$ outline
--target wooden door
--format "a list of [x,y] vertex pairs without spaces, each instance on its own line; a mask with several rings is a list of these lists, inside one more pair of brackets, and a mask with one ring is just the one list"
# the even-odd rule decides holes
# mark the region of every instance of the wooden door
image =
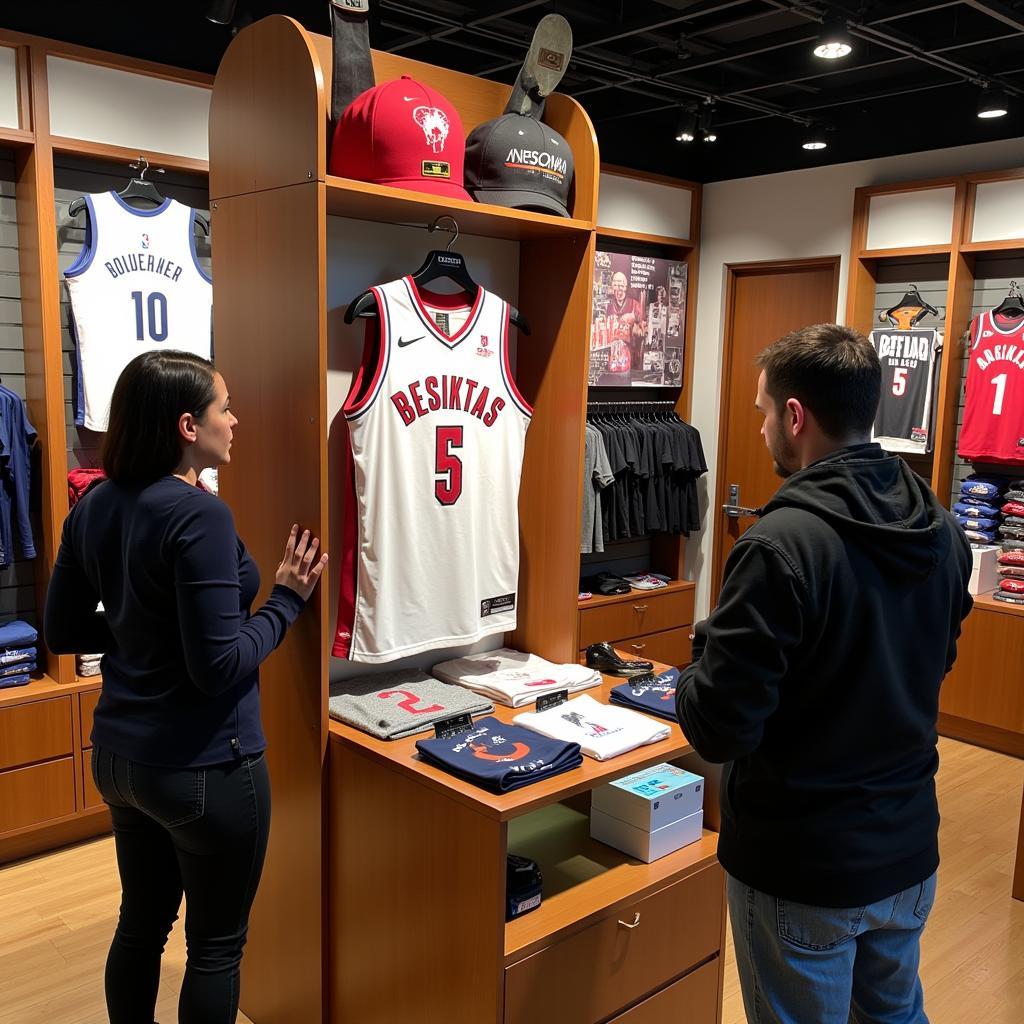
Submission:
[[773,471],[771,461],[760,433],[762,417],[754,405],[759,372],[753,363],[759,351],[791,331],[810,324],[833,321],[837,313],[839,257],[827,257],[803,261],[787,261],[729,266],[727,272],[723,389],[716,500],[711,509],[715,522],[712,587],[712,602],[716,604],[721,585],[723,567],[735,541],[754,521],[753,517],[730,518],[721,508],[730,500],[730,486],[739,485],[738,505],[753,508],[765,503],[781,483]]

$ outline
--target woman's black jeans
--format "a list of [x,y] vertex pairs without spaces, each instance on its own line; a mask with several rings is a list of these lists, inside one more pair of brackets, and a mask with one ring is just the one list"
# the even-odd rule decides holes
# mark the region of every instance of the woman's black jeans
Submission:
[[158,768],[134,762],[96,747],[91,760],[94,779],[111,812],[122,892],[119,920],[106,964],[105,989],[110,1024],[148,1024],[153,1021],[159,983],[161,954],[185,893],[187,964],[179,1000],[179,1024],[234,1024],[238,1008],[240,967],[250,908],[257,890],[266,851],[270,819],[270,781],[263,754],[199,769]]

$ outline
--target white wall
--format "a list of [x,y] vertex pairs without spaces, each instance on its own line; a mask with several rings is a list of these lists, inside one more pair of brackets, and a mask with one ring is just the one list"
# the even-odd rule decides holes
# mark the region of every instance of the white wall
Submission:
[[[702,616],[708,611],[712,532],[721,517],[712,509],[715,494],[721,388],[725,268],[727,264],[832,255],[842,256],[837,318],[841,323],[845,310],[855,188],[977,171],[1006,169],[1024,164],[1024,139],[1014,139],[709,184],[704,187],[693,390],[692,422],[701,432],[710,470],[704,479],[702,498],[702,531],[688,541],[687,559],[691,577],[697,575],[697,614]],[[752,401],[757,378],[751,367],[750,385]],[[776,339],[765,337],[765,345]]]

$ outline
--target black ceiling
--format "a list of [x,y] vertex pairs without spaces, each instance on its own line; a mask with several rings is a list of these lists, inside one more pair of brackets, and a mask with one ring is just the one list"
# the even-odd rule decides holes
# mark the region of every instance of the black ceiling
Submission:
[[[800,0],[533,0],[489,0],[477,4],[442,0],[372,0],[371,41],[376,48],[511,83],[540,15],[554,11],[569,19],[575,35],[574,59],[560,89],[580,98],[595,123],[604,161],[691,179],[709,181],[1024,135],[1024,1],[984,0],[837,3]],[[4,6],[0,26],[212,73],[231,37],[231,29],[205,21],[206,0],[180,0],[176,3],[42,3]],[[272,13],[288,13],[314,31],[328,32],[328,0],[238,0],[236,18],[242,21]],[[713,97],[717,142],[682,144],[674,141],[682,104],[701,104]],[[855,51],[838,61],[824,61],[811,54],[823,20],[838,16],[849,21]],[[1011,93],[1010,114],[999,119],[977,119],[976,108],[983,84],[999,85]],[[828,149],[809,153],[800,144],[808,126],[827,129]]]

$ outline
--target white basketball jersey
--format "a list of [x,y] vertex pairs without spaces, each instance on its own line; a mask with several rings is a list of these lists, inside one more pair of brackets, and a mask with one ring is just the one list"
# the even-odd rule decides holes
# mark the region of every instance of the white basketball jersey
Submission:
[[88,219],[85,244],[75,263],[65,273],[77,344],[79,393],[75,423],[95,431],[106,431],[112,390],[122,370],[137,354],[157,348],[184,350],[211,359],[212,281],[198,262],[195,249],[194,210],[170,199],[150,211],[132,208],[114,192],[87,195]]
[[332,654],[360,662],[381,663],[437,648],[469,644],[489,635],[515,629],[519,555],[518,495],[526,434],[532,410],[515,387],[508,360],[508,304],[481,288],[471,308],[463,297],[419,293],[409,277],[373,288],[378,308],[378,345],[370,344],[344,407],[349,433],[344,529],[338,621]]

